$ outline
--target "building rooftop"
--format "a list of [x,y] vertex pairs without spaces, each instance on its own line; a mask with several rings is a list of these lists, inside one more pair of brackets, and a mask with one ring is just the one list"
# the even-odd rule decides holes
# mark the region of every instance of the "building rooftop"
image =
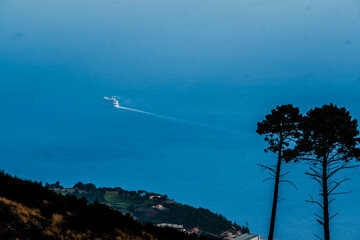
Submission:
[[244,234],[240,236],[235,238],[234,240],[251,240],[257,237],[259,237],[259,235],[249,234]]

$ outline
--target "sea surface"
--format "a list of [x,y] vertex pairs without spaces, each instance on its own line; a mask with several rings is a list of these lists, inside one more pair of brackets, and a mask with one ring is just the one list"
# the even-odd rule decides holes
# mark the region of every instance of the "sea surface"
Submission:
[[[262,150],[267,146],[261,137],[256,134],[256,124],[277,105],[292,103],[303,111],[332,102],[348,109],[354,118],[360,119],[360,1],[311,0],[197,0],[102,0],[49,1],[43,0],[1,0],[0,5],[0,169],[23,178],[52,183],[58,181],[69,188],[79,181],[93,183],[97,186],[120,187],[129,190],[145,190],[165,194],[179,202],[209,209],[243,225],[248,223],[252,232],[267,237],[271,208],[273,181],[262,181],[269,176],[256,164],[275,164],[275,156]],[[314,234],[322,235],[313,213],[320,210],[305,201],[309,193],[317,199],[319,186],[305,175],[306,166],[299,164],[286,164],[283,171],[290,171],[287,178],[297,184],[298,191],[290,184],[281,184],[275,237],[281,240],[317,239]],[[338,175],[350,177],[352,181],[344,183],[342,190],[352,190],[351,194],[338,196],[331,208],[332,213],[340,212],[331,225],[333,239],[360,239],[360,169],[353,169]],[[104,104],[104,97],[116,96],[120,106],[140,111],[136,112]]]

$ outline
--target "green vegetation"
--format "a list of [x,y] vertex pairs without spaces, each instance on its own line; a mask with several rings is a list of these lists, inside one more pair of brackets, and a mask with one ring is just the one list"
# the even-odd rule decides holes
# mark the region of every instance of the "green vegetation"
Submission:
[[[96,201],[90,204],[84,198],[79,199],[74,196],[68,195],[64,196],[46,188],[40,183],[20,179],[0,172],[0,239],[38,239],[42,240],[61,239],[127,239],[139,240],[143,239],[154,240],[169,240],[167,239],[182,240],[209,239],[209,237],[201,236],[189,235],[174,229],[168,228],[159,228],[149,223],[145,224],[135,220],[128,214],[125,215],[118,211]],[[78,189],[79,192],[84,191]]]
[[[52,189],[64,195],[72,195],[78,198],[84,198],[91,202],[98,201],[121,211],[130,213],[142,222],[150,222],[155,224],[164,223],[183,225],[184,228],[189,230],[194,228],[198,228],[203,232],[211,234],[219,235],[225,231],[240,231],[245,234],[249,232],[248,226],[240,226],[227,220],[224,216],[210,212],[210,210],[202,208],[196,208],[178,203],[170,199],[165,195],[147,192],[141,190],[137,191],[127,191],[120,188],[95,188],[93,184],[88,184],[78,183],[72,188],[63,188],[58,186]],[[86,188],[84,186],[90,186],[90,185],[94,187]]]

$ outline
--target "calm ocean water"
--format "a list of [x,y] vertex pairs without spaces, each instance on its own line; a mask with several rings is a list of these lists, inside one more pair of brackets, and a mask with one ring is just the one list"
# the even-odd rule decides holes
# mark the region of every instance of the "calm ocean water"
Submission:
[[[120,0],[92,1],[19,1],[0,1],[0,165],[7,172],[25,178],[46,182],[60,181],[64,186],[71,186],[80,181],[94,183],[98,186],[120,187],[130,190],[142,189],[166,194],[180,202],[211,209],[240,224],[248,223],[252,232],[267,236],[272,196],[272,182],[262,182],[267,176],[255,163],[272,163],[274,156],[263,153],[264,141],[255,133],[256,125],[275,105],[293,103],[305,113],[309,108],[331,102],[347,107],[355,118],[359,119],[360,61],[360,4],[356,1],[339,2],[334,0],[254,1],[161,1]],[[315,197],[318,186],[304,175],[305,166],[287,164],[284,169],[290,171],[289,178],[297,184],[298,190],[289,185],[282,185],[280,193],[282,200],[279,204],[276,237],[280,239],[314,239],[313,233],[321,233],[321,228],[316,224],[313,214],[317,209],[304,201],[311,192]],[[331,210],[340,213],[332,223],[333,238],[360,238],[360,207],[357,203],[360,199],[360,170],[352,170],[344,173],[353,180],[343,186],[343,190],[354,190],[351,194],[338,197]],[[197,123],[180,122],[104,106],[102,100],[104,96],[118,96],[122,106],[186,120]]]

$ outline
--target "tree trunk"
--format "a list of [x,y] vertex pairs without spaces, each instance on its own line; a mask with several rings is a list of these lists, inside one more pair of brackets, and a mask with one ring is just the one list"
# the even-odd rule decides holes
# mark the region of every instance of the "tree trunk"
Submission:
[[279,187],[280,177],[281,166],[282,154],[282,140],[280,140],[280,146],[278,154],[278,159],[276,171],[275,185],[274,192],[272,208],[271,220],[270,225],[268,240],[273,240],[274,231],[275,225],[276,213],[278,198]]
[[324,234],[324,240],[330,240],[330,235],[329,218],[329,214],[328,189],[327,169],[327,159],[325,156],[323,159],[323,170],[322,177],[323,185],[322,189],[323,203],[323,214],[324,220],[323,218]]

